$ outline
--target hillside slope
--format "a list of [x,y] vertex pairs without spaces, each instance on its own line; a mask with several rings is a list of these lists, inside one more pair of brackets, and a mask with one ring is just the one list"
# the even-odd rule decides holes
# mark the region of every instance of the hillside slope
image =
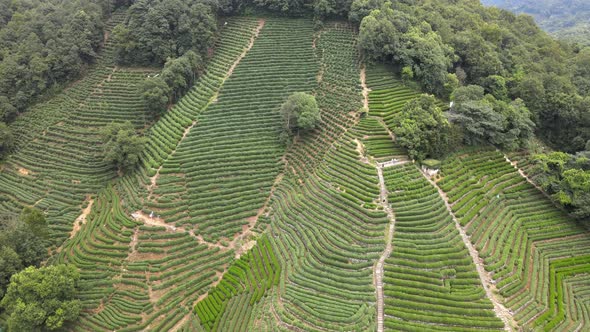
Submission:
[[[29,138],[7,162],[0,176],[0,212],[16,213],[24,206],[34,205],[48,212],[57,250],[48,263],[69,263],[80,269],[80,297],[84,312],[64,329],[71,331],[490,331],[532,329],[559,331],[587,331],[590,313],[590,266],[588,229],[551,203],[503,153],[491,147],[464,148],[444,158],[439,175],[432,176],[407,157],[391,130],[402,107],[422,92],[403,84],[388,67],[363,63],[357,44],[358,30],[348,22],[332,21],[315,30],[312,19],[237,16],[226,18],[209,64],[192,89],[151,126],[138,100],[136,85],[153,70],[114,67],[110,47],[90,75],[45,105],[18,120],[19,135]],[[139,168],[120,176],[100,158],[98,131],[108,123],[129,120],[148,137]],[[281,104],[293,91],[314,94],[321,111],[320,125],[311,132],[298,134],[287,144],[281,143]],[[40,135],[26,136],[30,127],[43,128]],[[437,101],[437,106],[445,110],[447,102]]]
[[572,41],[576,41],[584,45],[590,45],[590,2],[582,0],[482,0],[482,4],[496,6],[502,8],[518,13],[531,14],[542,28],[556,37]]
[[[0,213],[18,214],[24,206],[34,206],[47,211],[47,218],[52,221],[50,227],[53,232],[53,243],[58,246],[71,234],[73,221],[81,214],[81,207],[109,181],[117,176],[112,167],[102,160],[100,129],[112,122],[131,121],[137,129],[142,129],[149,124],[150,118],[143,108],[136,92],[138,84],[147,76],[155,72],[149,69],[120,68],[114,65],[112,46],[108,42],[99,61],[82,80],[75,83],[58,96],[36,106],[29,112],[18,118],[12,126],[18,145],[18,151],[10,156],[2,166],[0,177]],[[120,12],[112,18],[111,26],[124,19],[124,12]]]

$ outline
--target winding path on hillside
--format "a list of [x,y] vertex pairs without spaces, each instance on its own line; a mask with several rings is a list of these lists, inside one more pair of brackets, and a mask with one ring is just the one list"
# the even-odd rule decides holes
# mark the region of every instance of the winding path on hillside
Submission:
[[[384,332],[384,294],[383,290],[384,286],[383,282],[384,268],[385,261],[391,254],[393,248],[392,243],[395,226],[395,216],[388,200],[388,194],[383,175],[383,168],[391,165],[380,163],[376,163],[375,167],[377,171],[380,192],[379,197],[379,203],[385,211],[390,222],[386,231],[385,237],[386,243],[385,249],[374,266],[373,271],[373,282],[376,290],[377,320],[377,332]],[[369,92],[371,91],[366,84],[366,66],[362,65],[360,72],[360,78],[362,90],[363,104],[366,111],[370,113],[369,102]],[[361,156],[363,148],[362,143],[357,140],[358,151]],[[388,131],[387,126],[384,126]]]
[[383,175],[383,166],[377,163],[376,167],[379,181],[380,193],[379,199],[380,205],[382,205],[390,221],[387,231],[386,238],[386,246],[384,251],[377,262],[374,267],[374,282],[376,290],[377,306],[377,332],[384,332],[384,302],[383,283],[384,265],[385,261],[390,255],[392,251],[392,241],[395,228],[395,216],[391,207],[388,201],[388,194]]
[[[247,46],[230,67],[223,79],[222,86],[225,82],[233,73],[236,68],[253,47],[255,42],[266,23],[264,19],[259,19],[258,24],[252,33],[251,37]],[[253,245],[251,242],[237,248],[236,244],[239,239],[244,238],[245,235],[250,233],[250,229],[254,226],[257,221],[259,215],[257,214],[256,218],[250,221],[246,232],[241,236],[234,238],[228,247],[235,250],[237,255],[236,260],[242,254],[251,248]],[[191,317],[190,311],[170,329],[170,332],[176,332],[182,329]],[[211,290],[220,282],[228,268],[229,267],[224,267],[223,271],[218,273],[218,278],[211,286]],[[214,95],[205,107],[206,109],[212,103],[216,102],[221,87]],[[199,297],[192,305],[193,308],[208,295],[208,292]],[[181,141],[177,146],[182,142],[194,126],[196,122],[193,123],[185,132]],[[199,241],[204,241],[201,235],[197,236],[194,232],[190,232],[192,236],[197,237]],[[276,184],[282,179],[282,176],[279,176],[273,185],[271,196]],[[265,205],[261,209],[263,212],[267,204],[265,201]],[[156,184],[153,180],[152,187]]]
[[[265,19],[260,19],[255,29],[253,30],[252,35],[247,46],[244,49],[242,53],[238,56],[224,76],[222,83],[222,87],[225,82],[233,73],[235,69],[252,48],[262,29],[265,25]],[[152,197],[154,188],[157,186],[157,181],[160,175],[160,173],[164,165],[164,161],[157,170],[154,176],[150,177],[150,182],[147,187],[148,191],[148,197]],[[193,128],[198,122],[197,120],[194,120],[184,131],[182,136],[180,140],[177,144],[175,148],[169,153],[168,158],[175,154],[177,150],[181,143],[185,140],[187,136]],[[211,104],[217,101],[219,92],[221,89],[221,86],[218,90],[204,107],[204,109],[208,108]]]
[[422,170],[421,172],[428,182],[436,188],[454,222],[456,228],[459,232],[464,243],[468,250],[477,270],[480,280],[488,298],[492,302],[496,316],[500,318],[503,322],[505,331],[513,331],[517,325],[516,321],[513,316],[512,312],[504,306],[494,293],[495,285],[492,283],[490,274],[485,270],[483,261],[480,257],[478,252],[470,241],[469,237],[461,226],[452,209],[445,192],[425,173]]
[[363,100],[363,106],[364,108],[368,113],[369,109],[369,92],[371,91],[368,87],[366,83],[366,65],[363,64],[360,69],[360,78],[362,90]]

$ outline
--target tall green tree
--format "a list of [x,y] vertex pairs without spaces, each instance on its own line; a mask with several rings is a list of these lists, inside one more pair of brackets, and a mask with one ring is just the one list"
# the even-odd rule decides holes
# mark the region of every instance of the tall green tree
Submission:
[[162,65],[169,59],[177,58],[191,50],[201,55],[206,55],[208,50],[212,47],[217,27],[216,8],[216,2],[212,3],[204,0],[199,1],[177,0],[138,0],[129,10],[129,19],[125,25],[117,26],[113,32],[113,37],[116,44],[116,50],[120,63],[131,63],[149,65]]
[[155,115],[161,114],[165,111],[170,99],[171,89],[163,79],[159,77],[151,77],[153,78],[148,78],[140,85],[139,90],[142,101],[146,110]]
[[127,121],[123,123],[113,123],[104,128],[101,133],[103,141],[104,160],[116,166],[120,172],[128,171],[137,165],[140,157],[144,149],[146,139],[137,134],[131,122]]
[[510,103],[498,100],[493,96],[485,93],[483,87],[474,85],[457,88],[453,95],[454,105],[449,115],[452,121],[463,128],[465,143],[471,145],[490,143],[511,150],[528,146],[529,141],[534,135],[535,125],[531,119],[532,115],[521,100],[516,100]]
[[40,238],[48,238],[49,232],[47,222],[44,214],[40,210],[33,207],[25,207],[22,211],[19,218],[21,221],[25,223],[34,235]]
[[5,155],[13,148],[14,144],[14,138],[11,130],[4,122],[0,122],[0,158],[1,158]]
[[349,13],[349,21],[359,24],[365,16],[368,16],[372,10],[380,8],[386,0],[355,0],[352,1]]
[[0,246],[5,246],[11,248],[19,257],[23,266],[38,266],[47,256],[47,247],[49,243],[47,236],[49,232],[45,219],[43,215],[37,215],[38,210],[26,207],[19,216],[2,216],[0,230]]
[[288,132],[292,132],[300,130],[307,131],[315,128],[321,119],[319,106],[314,96],[301,92],[297,92],[290,96],[281,107],[281,111],[284,121],[284,126]]
[[12,275],[18,272],[23,268],[21,260],[19,256],[11,247],[7,246],[0,246],[0,300],[4,295],[5,291],[10,283],[10,279]]
[[407,150],[408,155],[413,159],[421,161],[428,157],[437,158],[443,155],[448,149],[450,125],[442,110],[436,104],[436,99],[430,95],[422,95],[406,103],[400,112],[395,115],[395,125],[391,128],[395,135],[398,143]]
[[390,61],[402,67],[410,67],[416,78],[426,91],[440,95],[444,94],[444,86],[447,80],[447,74],[452,64],[453,56],[453,49],[443,42],[439,34],[435,32],[427,22],[421,21],[402,11],[393,9],[391,2],[387,2],[378,10],[374,10],[362,20],[359,35],[359,45],[369,57],[384,61]]
[[0,303],[9,315],[7,320],[9,331],[17,331],[56,330],[61,328],[66,322],[75,320],[79,316],[81,309],[81,302],[76,299],[78,290],[79,273],[74,266],[62,265],[57,265],[40,268],[30,267],[12,276],[6,294]]
[[5,121],[5,122],[9,121],[15,117],[17,113],[17,109],[16,108],[10,101],[7,96],[0,96],[0,121]]
[[23,211],[20,216],[4,215],[0,216],[0,298],[3,296],[11,276],[25,267],[32,266],[38,267],[42,261],[47,258],[49,241],[47,237],[48,231],[44,216],[41,212],[33,208],[26,207]]

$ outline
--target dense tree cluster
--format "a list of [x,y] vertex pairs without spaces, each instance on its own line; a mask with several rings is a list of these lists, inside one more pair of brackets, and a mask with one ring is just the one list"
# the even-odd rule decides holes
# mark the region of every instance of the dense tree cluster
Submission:
[[288,97],[281,107],[281,113],[283,117],[285,129],[288,135],[301,131],[308,131],[314,129],[320,121],[320,109],[314,96],[301,92],[297,92]]
[[396,114],[395,125],[392,129],[396,136],[397,142],[407,150],[409,156],[413,159],[421,161],[428,157],[438,158],[447,151],[448,147],[450,132],[450,126],[448,121],[442,110],[436,104],[436,99],[430,95],[421,95],[421,96],[408,102],[399,113]]
[[38,266],[47,257],[48,233],[47,223],[42,212],[36,209],[27,207],[22,212],[20,216],[0,216],[0,299],[4,296],[6,289],[13,274],[28,266]]
[[243,6],[253,5],[256,7],[265,9],[286,15],[293,16],[297,16],[314,14],[318,18],[322,19],[332,17],[347,17],[352,4],[353,0],[251,0],[247,1],[242,1]]
[[169,59],[166,63],[161,73],[153,77],[146,78],[139,88],[139,92],[141,96],[145,108],[155,115],[159,115],[165,111],[168,104],[177,100],[192,86],[197,77],[198,73],[202,68],[203,63],[201,57],[193,51],[188,51],[181,57],[174,59]]
[[485,144],[492,144],[510,150],[527,147],[528,143],[533,136],[535,126],[531,119],[531,114],[520,98],[511,102],[497,99],[493,94],[484,94],[484,88],[476,85],[457,88],[453,94],[453,106],[449,113],[449,118],[463,129],[463,139],[468,145]]
[[22,1],[0,0],[0,159],[10,150],[14,142],[9,127],[3,125],[12,121],[19,112],[23,112],[34,100],[51,89],[62,85],[79,76],[86,66],[94,62],[104,37],[104,22],[114,8],[126,4],[127,0],[77,0],[73,1],[53,0],[32,0]]
[[465,0],[452,1],[448,0],[438,1],[431,0],[386,2],[377,0],[354,0],[349,15],[352,20],[358,21],[364,15],[360,25],[360,44],[369,58],[392,62],[403,76],[417,79],[427,91],[446,96],[454,89],[455,81],[459,85],[478,85],[497,100],[510,104],[511,100],[522,99],[532,114],[539,134],[547,142],[555,147],[571,152],[582,150],[590,137],[590,104],[589,100],[590,50],[556,41],[537,27],[531,17],[515,15],[507,11],[494,8],[486,8],[473,1]]
[[[533,174],[536,181],[556,201],[562,205],[576,216],[580,218],[586,218],[590,216],[590,151],[583,151],[573,155],[561,152],[554,152],[535,156],[535,166],[533,169]],[[586,149],[590,149],[589,145]]]
[[79,75],[84,66],[94,61],[97,51],[103,40],[104,19],[115,5],[111,0],[94,1],[88,0],[65,1],[59,0],[39,1],[41,0],[19,1],[0,0],[0,97],[0,121],[12,120],[17,111],[23,111],[32,99],[52,87],[65,82]]
[[81,301],[76,299],[78,289],[79,273],[75,267],[70,265],[56,265],[39,268],[31,266],[12,276],[7,292],[0,304],[7,312],[9,316],[7,321],[9,331],[34,331],[57,330],[63,327],[64,323],[75,320],[82,310]]
[[0,122],[0,159],[9,152],[12,148],[14,144],[14,138],[10,129],[4,122]]
[[115,27],[112,35],[116,46],[118,62],[125,64],[161,65],[171,58],[177,58],[192,50],[201,55],[206,55],[208,50],[213,46],[214,38],[217,27],[217,20],[216,16],[217,6],[206,0],[197,1],[179,0],[139,0],[129,8],[129,16],[126,22]]
[[131,122],[128,121],[123,123],[113,123],[104,128],[102,132],[104,159],[107,162],[117,167],[119,172],[127,171],[136,166],[145,146],[146,138],[138,135],[135,130]]
[[405,69],[405,74],[418,80],[423,87],[425,91],[442,95],[447,78],[448,71],[451,67],[453,58],[453,49],[448,45],[443,43],[440,35],[433,31],[429,23],[424,21],[420,22],[410,14],[392,8],[391,3],[388,2],[378,10],[373,11],[363,19],[360,27],[359,44],[371,58],[394,63],[396,65]]

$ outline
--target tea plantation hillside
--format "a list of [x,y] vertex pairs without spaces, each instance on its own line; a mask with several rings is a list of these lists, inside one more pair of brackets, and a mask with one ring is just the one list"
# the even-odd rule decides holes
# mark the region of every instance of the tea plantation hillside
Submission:
[[[47,102],[36,105],[34,110],[17,119],[13,127],[19,144],[18,151],[12,155],[3,166],[0,175],[0,211],[7,214],[20,212],[24,206],[34,206],[46,211],[48,218],[52,220],[53,239],[54,245],[60,245],[72,232],[72,226],[80,213],[80,208],[92,203],[94,195],[109,181],[116,177],[110,165],[104,162],[100,148],[101,139],[99,132],[105,125],[114,122],[131,121],[138,130],[144,128],[150,123],[150,118],[144,110],[136,92],[138,83],[157,70],[145,69],[122,68],[115,66],[111,47],[108,41],[98,62],[83,79],[73,84],[61,94]],[[110,21],[111,26],[124,19],[126,12],[117,12]]]
[[[345,21],[328,21],[318,28],[311,19],[261,16],[230,16],[222,20],[207,65],[189,91],[156,119],[145,110],[137,90],[146,77],[161,75],[159,68],[118,67],[108,41],[99,60],[83,79],[18,119],[13,125],[21,142],[16,152],[9,156],[0,173],[0,213],[17,214],[25,207],[34,206],[45,212],[50,225],[53,248],[46,264],[70,264],[79,271],[80,315],[60,328],[65,331],[586,331],[590,328],[590,234],[584,222],[575,220],[548,198],[508,156],[491,145],[464,147],[446,155],[437,174],[410,159],[393,132],[398,116],[407,103],[422,94],[393,74],[390,67],[367,62],[357,47],[358,28]],[[120,174],[102,158],[100,130],[111,123],[128,121],[147,139],[136,169]],[[316,128],[285,139],[281,105],[295,91],[314,95],[322,115]],[[117,12],[108,27],[125,20],[125,12]],[[438,98],[435,106],[446,111],[449,102]]]

